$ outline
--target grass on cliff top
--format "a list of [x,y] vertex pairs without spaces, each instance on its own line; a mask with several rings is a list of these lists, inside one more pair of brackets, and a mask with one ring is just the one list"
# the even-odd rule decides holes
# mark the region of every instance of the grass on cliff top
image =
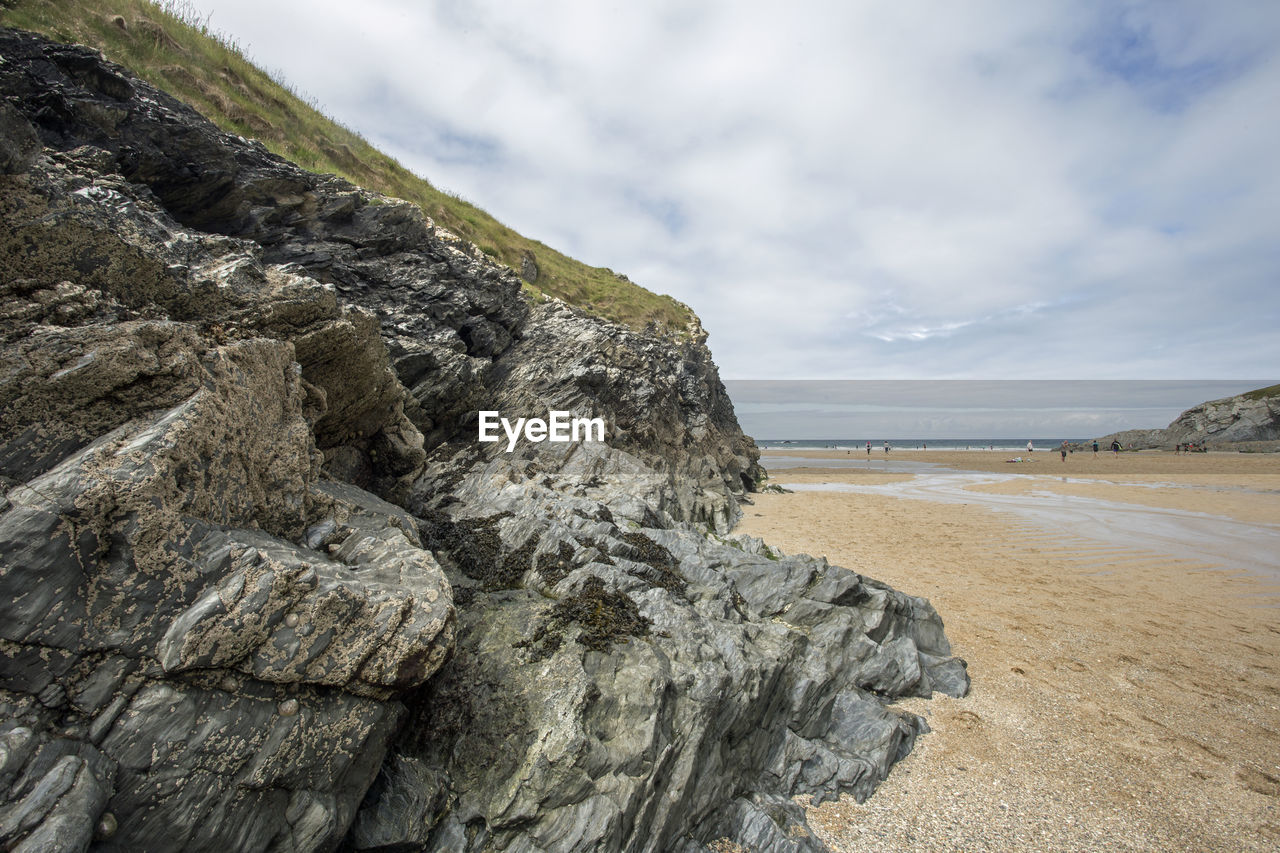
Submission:
[[1239,396],[1246,400],[1257,400],[1280,396],[1280,383],[1248,392]]
[[[251,63],[232,38],[214,31],[180,0],[157,3],[133,0],[0,0],[0,25],[36,31],[60,42],[85,44],[195,108],[225,131],[260,140],[272,151],[311,171],[336,174],[374,191],[415,202],[440,225],[475,243],[482,251],[520,273],[531,295],[550,295],[605,318],[640,329],[652,324],[678,336],[693,318],[690,309],[669,296],[652,293],[604,268],[590,267],[511,230],[469,202],[438,189],[368,143],[363,137],[323,114],[295,90]],[[526,257],[536,265],[536,279],[530,282],[522,271]]]

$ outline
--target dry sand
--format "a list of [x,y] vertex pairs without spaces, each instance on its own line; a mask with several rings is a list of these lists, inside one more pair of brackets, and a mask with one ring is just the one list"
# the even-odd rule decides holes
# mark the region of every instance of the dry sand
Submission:
[[[1169,555],[1110,545],[981,506],[830,491],[759,495],[738,529],[790,552],[809,552],[931,600],[945,621],[955,653],[967,659],[973,686],[966,699],[908,700],[900,706],[924,715],[933,728],[864,805],[844,799],[810,811],[810,821],[834,850],[1280,850],[1280,586],[1271,580]],[[979,487],[1014,494],[1045,490],[1158,506],[1181,507],[1255,523],[1280,525],[1280,454],[1072,454],[1064,464],[1056,454],[1038,453],[1032,463],[1004,463],[1013,454],[929,451],[894,457],[1034,477]],[[823,470],[819,451],[813,469],[773,471],[777,482],[890,482],[905,476],[870,470]]]

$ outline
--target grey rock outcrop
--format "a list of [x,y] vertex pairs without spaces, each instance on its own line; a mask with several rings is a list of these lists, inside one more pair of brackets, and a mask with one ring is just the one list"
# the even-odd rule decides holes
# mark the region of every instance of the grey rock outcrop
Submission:
[[1168,443],[1166,429],[1135,429],[1116,432],[1096,439],[1101,449],[1110,450],[1112,442],[1118,442],[1123,450],[1140,450],[1167,447]]
[[1202,403],[1183,412],[1165,429],[1131,430],[1112,434],[1097,440],[1109,446],[1111,440],[1118,440],[1125,449],[1170,449],[1179,444],[1202,444],[1211,442],[1215,447],[1232,446],[1242,449],[1280,441],[1280,386],[1270,386],[1249,393]]
[[[449,585],[407,513],[365,492],[322,480],[314,430],[325,414],[325,391],[302,375],[294,342],[270,332],[286,329],[298,340],[351,338],[383,356],[376,370],[347,376],[376,388],[389,363],[375,327],[312,279],[262,267],[242,243],[183,231],[134,185],[93,170],[97,152],[50,156],[23,175],[2,178],[5,346],[0,352],[0,474],[9,487],[0,507],[0,712],[7,805],[0,807],[0,836],[7,849],[84,849],[94,837],[103,849],[253,849],[269,838],[278,849],[322,849],[339,843],[405,712],[396,698],[426,681],[453,647],[454,615]],[[241,323],[234,341],[210,324]],[[310,378],[331,385],[323,367]]]
[[[529,304],[516,275],[432,223],[414,206],[298,169],[247,140],[223,134],[186,107],[90,51],[0,29],[0,135],[14,143],[0,173],[0,843],[5,849],[198,850],[705,850],[719,838],[758,849],[820,851],[791,796],[867,796],[926,726],[891,703],[899,695],[963,694],[969,682],[929,604],[812,557],[783,555],[729,532],[760,472],[696,324],[676,338],[611,325],[557,302]],[[605,443],[492,445],[475,441],[478,408],[524,418],[560,409],[606,421]]]
[[[387,814],[398,813],[404,825],[395,843],[425,843],[430,850],[704,850],[717,837],[770,850],[819,850],[791,796],[807,793],[820,802],[844,792],[865,798],[926,728],[919,717],[892,709],[889,697],[966,692],[964,664],[951,657],[940,620],[929,604],[812,557],[779,555],[755,541],[673,523],[623,486],[646,469],[611,450],[584,445],[574,453],[583,473],[614,467],[597,491],[524,471],[528,462],[496,459],[458,485],[454,493],[462,506],[486,508],[487,517],[434,517],[427,535],[448,567],[460,605],[459,641],[455,655],[426,689],[361,817],[385,832]],[[430,768],[433,788],[411,815],[402,810]],[[357,822],[356,850],[393,843],[384,835],[363,835]]]
[[1280,441],[1280,386],[1272,386],[1251,393],[1207,402],[1186,410],[1167,427],[1167,439],[1173,443],[1212,441],[1216,444],[1229,442]]

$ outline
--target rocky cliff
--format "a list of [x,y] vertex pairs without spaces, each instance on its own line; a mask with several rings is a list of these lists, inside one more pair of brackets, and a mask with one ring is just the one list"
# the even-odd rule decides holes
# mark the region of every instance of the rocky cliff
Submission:
[[1280,386],[1272,386],[1245,394],[1203,403],[1182,413],[1167,427],[1167,438],[1170,443],[1202,442],[1209,441],[1214,443],[1270,441],[1280,440]]
[[1280,384],[1235,396],[1203,403],[1183,412],[1166,429],[1132,430],[1107,436],[1098,440],[1109,445],[1113,439],[1119,440],[1126,449],[1170,449],[1178,444],[1197,443],[1211,443],[1216,449],[1231,446],[1243,449],[1273,449],[1268,443],[1280,442]]
[[[512,273],[427,220],[416,207],[298,169],[247,140],[222,134],[186,107],[87,50],[0,29],[0,637],[0,842],[6,850],[705,850],[718,839],[770,850],[820,850],[791,795],[867,795],[926,726],[891,703],[898,695],[963,694],[969,682],[929,604],[812,557],[779,555],[757,541],[727,535],[759,471],[696,325],[678,339],[618,327],[559,303],[530,304]],[[606,442],[482,444],[475,439],[478,409],[529,418],[557,408],[605,420]]]

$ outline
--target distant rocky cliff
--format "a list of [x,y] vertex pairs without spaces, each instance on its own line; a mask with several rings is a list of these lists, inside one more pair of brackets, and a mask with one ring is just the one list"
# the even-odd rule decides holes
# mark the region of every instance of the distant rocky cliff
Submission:
[[[0,846],[7,850],[335,850],[704,851],[720,838],[755,849],[820,851],[791,795],[869,794],[926,725],[890,704],[899,695],[963,694],[969,682],[929,604],[812,557],[778,555],[758,541],[727,535],[760,471],[696,325],[678,340],[619,327],[558,303],[530,304],[513,273],[428,221],[416,207],[293,167],[252,142],[222,134],[186,107],[90,51],[0,29],[0,680]],[[556,408],[605,419],[605,443],[477,443],[477,410],[529,418]]]
[[1247,394],[1206,402],[1184,412],[1167,427],[1167,439],[1174,443],[1211,441],[1215,443],[1269,441],[1280,439],[1280,385]]
[[1112,440],[1117,440],[1127,449],[1169,449],[1179,444],[1211,444],[1215,447],[1259,445],[1257,449],[1264,449],[1260,443],[1280,442],[1280,385],[1260,389],[1244,394],[1203,403],[1180,414],[1166,429],[1131,430],[1106,436],[1098,440],[1109,445]]

